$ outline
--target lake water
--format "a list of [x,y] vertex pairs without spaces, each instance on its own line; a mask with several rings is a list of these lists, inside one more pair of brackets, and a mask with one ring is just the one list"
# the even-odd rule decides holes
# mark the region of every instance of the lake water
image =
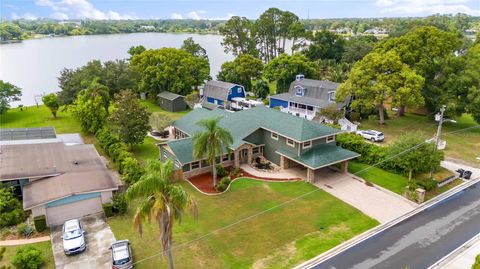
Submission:
[[129,58],[127,51],[131,46],[142,45],[147,48],[180,47],[184,39],[191,37],[206,50],[210,61],[211,76],[215,77],[223,62],[233,60],[233,56],[225,53],[221,44],[222,36],[216,35],[184,34],[150,33],[136,33],[132,34],[125,34],[82,36],[60,37],[26,40],[20,43],[6,44],[0,45],[0,79],[7,81],[22,88],[22,101],[11,105],[15,108],[18,104],[29,105],[35,104],[35,95],[59,91],[57,78],[63,68],[73,68],[81,66],[92,60],[97,59],[102,61]]

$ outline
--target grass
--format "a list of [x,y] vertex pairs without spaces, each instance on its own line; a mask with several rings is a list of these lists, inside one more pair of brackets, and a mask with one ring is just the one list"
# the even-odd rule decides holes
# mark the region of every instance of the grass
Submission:
[[178,112],[172,112],[166,111],[161,108],[156,104],[150,101],[141,101],[142,104],[146,106],[148,111],[152,113],[158,113],[163,114],[168,116],[174,120],[176,120],[182,117],[191,111],[189,110]]
[[[45,259],[45,263],[43,267],[41,268],[53,268],[55,267],[52,249],[50,241],[46,241],[44,242],[29,244],[28,245],[34,247],[42,252]],[[4,268],[1,266],[9,266],[12,268],[14,268],[12,264],[11,265],[11,261],[19,248],[27,245],[20,245],[18,246],[10,246],[4,247],[7,249],[6,250],[3,256],[3,260],[0,260],[0,268]]]
[[36,106],[24,107],[23,110],[19,108],[10,109],[5,113],[0,116],[0,128],[19,128],[42,127],[46,127],[51,126],[55,127],[57,133],[80,133],[81,129],[80,124],[72,117],[68,111],[62,111],[62,107],[57,114],[57,118],[53,118],[48,108],[43,105],[37,107]]
[[159,148],[155,144],[161,142],[151,137],[147,136],[142,144],[137,145],[133,147],[132,151],[137,159],[142,163],[145,163],[147,160],[152,159],[158,159],[159,155]]
[[348,166],[349,172],[358,176],[368,181],[398,194],[403,195],[405,188],[408,184],[408,178],[404,176],[386,171],[380,168],[375,167],[371,167],[365,171],[361,171],[365,169],[370,166],[359,162],[351,161]]
[[[459,130],[466,128],[470,128],[478,125],[469,114],[465,114],[456,119],[458,123],[445,122],[443,125],[441,139],[446,140],[447,144],[445,151],[445,156],[462,160],[474,166],[480,167],[480,160],[475,159],[479,157],[480,147],[480,128],[474,128],[456,133],[447,134]],[[436,132],[438,124],[433,119],[429,119],[425,116],[416,115],[407,113],[405,117],[396,117],[392,115],[385,125],[380,125],[374,120],[362,120],[360,127],[362,129],[375,129],[381,131],[385,134],[385,143],[392,143],[401,135],[408,132],[419,131],[424,138],[433,138]]]
[[[315,192],[295,201],[244,222],[239,223],[229,228],[210,233],[246,217],[267,209],[305,193],[313,191],[316,187],[304,182],[272,183],[261,182],[250,179],[242,179],[234,182],[227,193],[217,196],[207,196],[199,193],[186,182],[179,183],[192,195],[197,202],[199,210],[199,218],[195,221],[189,216],[184,217],[181,224],[176,223],[174,227],[174,261],[177,268],[249,268],[254,267],[277,268],[288,268],[317,255],[366,230],[376,226],[378,222],[366,216],[356,209],[321,190]],[[126,216],[110,218],[108,221],[117,239],[127,238],[132,242],[135,261],[141,260],[161,252],[158,227],[154,224],[144,224],[142,239],[132,227],[133,208],[130,208]],[[166,266],[166,259],[162,259],[161,254],[138,264],[135,268],[162,268]],[[187,242],[205,235],[202,239],[189,243]]]

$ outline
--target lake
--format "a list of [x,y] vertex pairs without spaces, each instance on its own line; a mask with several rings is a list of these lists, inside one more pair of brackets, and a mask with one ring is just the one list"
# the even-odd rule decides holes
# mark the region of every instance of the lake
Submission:
[[129,58],[127,51],[131,46],[142,45],[148,48],[174,47],[179,48],[185,38],[191,37],[206,50],[210,61],[211,75],[214,79],[224,61],[233,60],[233,56],[225,53],[221,43],[222,39],[221,35],[150,33],[136,33],[132,34],[123,34],[101,35],[58,37],[28,40],[18,43],[0,45],[0,79],[11,83],[22,88],[22,101],[11,105],[15,108],[18,104],[27,105],[35,105],[35,95],[59,91],[57,78],[63,68],[74,68],[84,65],[95,58],[102,61]]

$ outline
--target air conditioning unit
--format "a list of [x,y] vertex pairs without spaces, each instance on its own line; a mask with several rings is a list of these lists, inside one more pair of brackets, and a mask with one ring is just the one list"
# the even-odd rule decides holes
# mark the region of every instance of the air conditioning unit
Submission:
[[296,74],[296,81],[299,81],[305,78],[306,77],[302,74],[298,74],[297,76]]

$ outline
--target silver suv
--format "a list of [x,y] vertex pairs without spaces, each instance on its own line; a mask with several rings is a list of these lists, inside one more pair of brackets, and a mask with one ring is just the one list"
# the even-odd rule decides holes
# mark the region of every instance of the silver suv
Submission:
[[112,269],[129,269],[133,268],[133,260],[131,248],[130,244],[128,240],[119,240],[111,245],[110,250],[111,248],[112,260]]
[[368,140],[370,140],[374,142],[379,142],[384,140],[384,134],[381,132],[374,130],[364,130],[362,131],[357,131],[357,134]]
[[77,253],[83,252],[86,248],[86,244],[83,227],[81,223],[78,219],[73,219],[65,222],[62,229],[62,234],[64,253],[67,255],[71,255]]

